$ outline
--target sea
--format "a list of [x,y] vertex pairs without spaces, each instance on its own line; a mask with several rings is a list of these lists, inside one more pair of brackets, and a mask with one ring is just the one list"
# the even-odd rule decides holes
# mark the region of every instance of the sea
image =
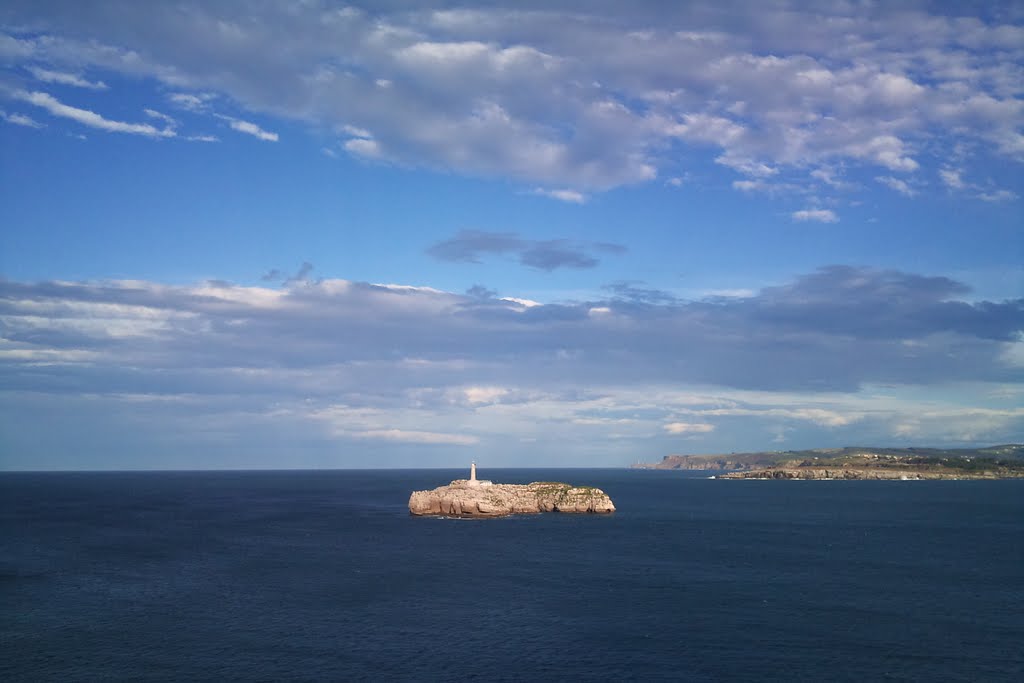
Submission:
[[408,514],[408,494],[467,476],[464,470],[412,470],[48,473],[3,473],[0,480],[0,681],[1020,681],[1024,680],[1024,481],[744,481],[707,478],[706,473],[617,469],[490,469],[480,474],[500,482],[565,481],[604,488],[619,509],[612,515],[547,514],[490,519],[426,518]]

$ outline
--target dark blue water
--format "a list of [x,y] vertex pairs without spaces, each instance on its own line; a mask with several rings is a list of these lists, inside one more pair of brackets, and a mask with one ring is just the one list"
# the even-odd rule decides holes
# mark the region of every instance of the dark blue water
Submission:
[[488,520],[412,518],[405,508],[410,490],[440,485],[464,472],[426,471],[0,474],[0,680],[130,679],[475,680],[810,680],[1024,681],[1024,482],[774,482],[705,480],[676,473],[617,470],[488,470],[487,477],[508,482],[558,479],[603,487],[621,510],[613,516],[544,515]]

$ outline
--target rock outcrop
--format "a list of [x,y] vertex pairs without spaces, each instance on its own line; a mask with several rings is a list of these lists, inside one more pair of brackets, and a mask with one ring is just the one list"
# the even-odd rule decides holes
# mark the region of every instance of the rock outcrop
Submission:
[[507,484],[496,484],[484,485],[468,480],[455,480],[448,485],[425,491],[413,491],[409,501],[409,511],[415,515],[430,515],[488,517],[545,512],[588,513],[610,513],[615,511],[615,507],[608,495],[598,488],[555,482],[535,482],[523,485]]

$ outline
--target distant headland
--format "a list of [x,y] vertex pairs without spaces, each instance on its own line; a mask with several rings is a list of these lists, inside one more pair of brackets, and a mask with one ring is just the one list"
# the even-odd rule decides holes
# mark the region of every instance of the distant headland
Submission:
[[705,470],[728,471],[718,478],[739,479],[895,479],[899,480],[940,479],[989,479],[1024,478],[1024,444],[1008,444],[979,448],[953,449],[847,447],[843,448],[700,455],[667,455],[660,463],[634,464],[633,468],[664,470]]
[[586,486],[578,486],[557,482],[535,482],[523,485],[507,484],[496,484],[490,481],[477,479],[475,462],[471,464],[470,479],[454,480],[448,485],[425,491],[415,491],[410,495],[409,510],[414,515],[428,515],[478,517],[495,517],[508,515],[547,512],[582,513],[610,513],[615,511],[615,507],[608,495],[598,488]]

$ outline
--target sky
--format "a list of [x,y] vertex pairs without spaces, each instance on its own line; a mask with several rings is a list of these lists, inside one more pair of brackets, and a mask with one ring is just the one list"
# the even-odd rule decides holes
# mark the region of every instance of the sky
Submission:
[[868,445],[962,447],[1024,441],[1024,9],[1020,2],[374,2],[63,2],[7,0],[0,5],[0,470],[458,467],[616,467],[684,454]]

